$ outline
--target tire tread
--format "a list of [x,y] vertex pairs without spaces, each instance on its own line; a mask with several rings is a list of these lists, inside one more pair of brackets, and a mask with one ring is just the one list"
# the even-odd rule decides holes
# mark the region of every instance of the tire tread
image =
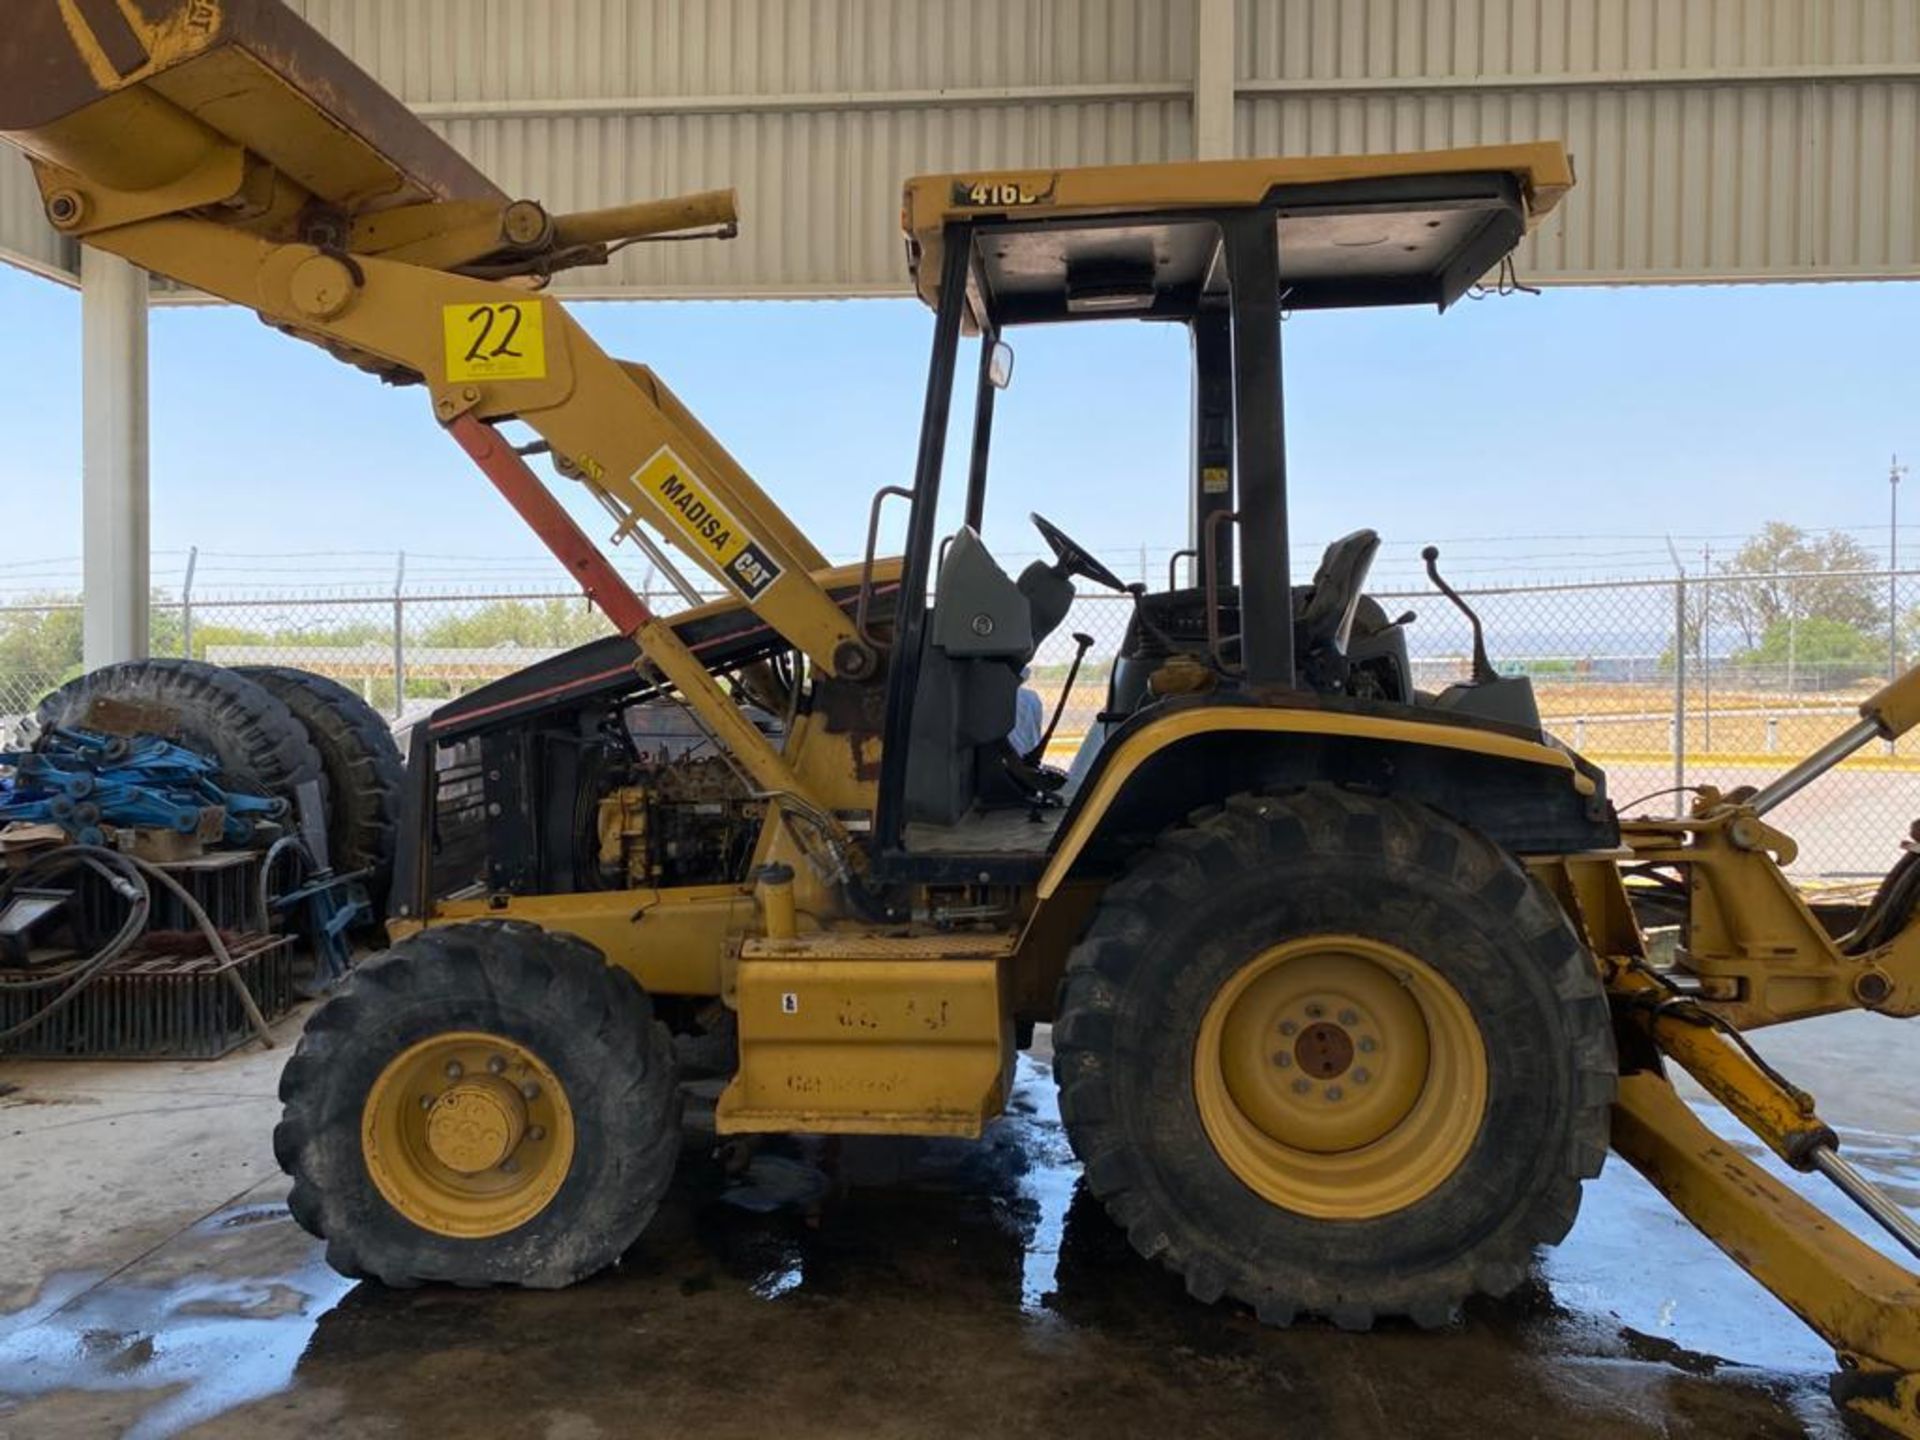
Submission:
[[[1252,1308],[1264,1323],[1288,1324],[1301,1314],[1318,1314],[1347,1329],[1365,1329],[1389,1315],[1430,1328],[1450,1323],[1469,1294],[1508,1294],[1524,1279],[1534,1248],[1561,1240],[1577,1215],[1581,1181],[1598,1174],[1607,1152],[1616,1074],[1611,1030],[1596,967],[1549,893],[1488,839],[1409,799],[1316,784],[1279,794],[1240,793],[1192,824],[1167,831],[1106,893],[1085,936],[1068,957],[1056,1002],[1054,1040],[1062,1119],[1090,1186],[1141,1254],[1181,1276],[1195,1297],[1209,1301],[1225,1295]],[[1529,1196],[1518,1214],[1480,1245],[1418,1276],[1383,1274],[1369,1295],[1350,1295],[1310,1278],[1283,1285],[1255,1261],[1235,1261],[1189,1217],[1170,1211],[1143,1169],[1145,1161],[1126,1136],[1116,1095],[1121,1008],[1127,980],[1148,955],[1147,939],[1207,902],[1211,886],[1222,872],[1255,863],[1277,874],[1335,841],[1366,855],[1394,856],[1513,912],[1528,954],[1547,981],[1573,1042],[1570,1134],[1564,1164]]]

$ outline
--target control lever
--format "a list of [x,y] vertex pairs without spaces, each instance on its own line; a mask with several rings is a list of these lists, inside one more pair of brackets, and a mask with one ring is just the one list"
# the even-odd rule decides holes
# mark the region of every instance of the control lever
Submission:
[[1070,665],[1069,671],[1056,702],[1053,713],[1038,743],[1022,759],[1026,765],[1039,765],[1062,717],[1067,699],[1073,687],[1084,657],[1094,642],[1090,634],[1075,632],[1072,636],[1076,646],[1076,652]]
[[1476,613],[1441,576],[1437,568],[1438,548],[1428,544],[1421,553],[1429,580],[1470,622],[1473,638],[1472,684],[1494,683],[1499,677],[1491,664],[1485,647],[1482,623]]

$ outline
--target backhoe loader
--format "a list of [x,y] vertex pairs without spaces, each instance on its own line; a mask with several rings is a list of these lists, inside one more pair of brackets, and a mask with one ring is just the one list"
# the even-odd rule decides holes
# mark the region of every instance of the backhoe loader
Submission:
[[[1051,1023],[1063,1120],[1091,1188],[1140,1252],[1172,1268],[1199,1302],[1234,1301],[1268,1321],[1449,1323],[1470,1295],[1506,1293],[1569,1227],[1610,1146],[1838,1350],[1837,1398],[1850,1412],[1920,1436],[1920,1287],[1705,1127],[1667,1078],[1684,1068],[1794,1169],[1820,1171],[1912,1248],[1914,1225],[1848,1165],[1810,1098],[1754,1055],[1746,1031],[1846,1009],[1920,1013],[1919,858],[1903,855],[1870,905],[1814,909],[1782,875],[1795,850],[1768,812],[1851,751],[1920,720],[1920,674],[1886,686],[1838,739],[1757,793],[1701,793],[1677,819],[1621,819],[1599,769],[1545,732],[1526,679],[1500,675],[1477,639],[1471,677],[1432,694],[1414,688],[1405,629],[1364,592],[1377,535],[1346,536],[1301,586],[1289,574],[1281,352],[1283,310],[1451,303],[1501,263],[1574,183],[1557,142],[1423,153],[942,174],[906,181],[901,215],[913,288],[934,314],[921,435],[911,474],[873,497],[864,563],[833,567],[649,368],[608,357],[543,285],[648,236],[733,232],[727,191],[567,215],[509,196],[275,0],[21,0],[0,40],[0,131],[30,156],[52,225],[423,393],[433,415],[619,632],[447,705],[413,733],[389,906],[394,941],[315,1014],[284,1074],[275,1150],[294,1182],[289,1205],[342,1272],[390,1283],[563,1285],[615,1261],[651,1219],[678,1157],[682,1070],[722,1074],[718,1131],[977,1136],[1005,1103],[1016,1049]],[[1010,577],[982,544],[996,395],[1015,328],[1131,320],[1188,327],[1193,358],[1190,499],[1201,537],[1189,585],[1130,586],[1058,525],[1032,518],[1052,557]],[[1011,743],[1020,674],[1084,586],[1130,595],[1131,620],[1095,723],[1069,771]],[[726,596],[664,618],[636,596],[529,463],[541,455],[673,575],[708,577]],[[965,341],[977,340],[971,451],[957,488],[942,472]],[[904,510],[904,554],[875,556],[887,505]],[[962,502],[952,533],[940,534],[943,485]]]

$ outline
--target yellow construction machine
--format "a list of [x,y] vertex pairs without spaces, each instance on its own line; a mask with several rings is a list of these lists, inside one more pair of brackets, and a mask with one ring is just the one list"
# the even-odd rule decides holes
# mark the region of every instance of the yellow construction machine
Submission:
[[[343,1272],[390,1282],[564,1284],[613,1262],[648,1224],[679,1156],[679,1074],[721,1074],[718,1131],[977,1135],[1004,1104],[1016,1049],[1050,1022],[1064,1123],[1092,1188],[1141,1252],[1176,1270],[1199,1301],[1234,1300],[1269,1320],[1448,1322],[1469,1295],[1507,1292],[1568,1228],[1610,1145],[1839,1351],[1838,1399],[1852,1412],[1920,1436],[1920,1288],[1701,1123],[1667,1078],[1683,1067],[1794,1169],[1823,1172],[1911,1249],[1914,1225],[1849,1167],[1810,1099],[1751,1051],[1746,1031],[1846,1009],[1920,1013],[1920,855],[1904,854],[1870,905],[1814,908],[1782,876],[1794,843],[1767,823],[1772,806],[1858,746],[1906,733],[1920,717],[1920,676],[1874,694],[1853,730],[1757,794],[1702,793],[1684,818],[1621,820],[1599,769],[1544,732],[1527,680],[1499,674],[1477,640],[1471,676],[1432,695],[1413,687],[1405,628],[1363,591],[1378,537],[1363,530],[1336,543],[1304,586],[1289,577],[1281,370],[1282,311],[1393,304],[1445,307],[1498,265],[1574,181],[1558,143],[1441,152],[941,175],[907,182],[902,215],[912,284],[935,315],[919,449],[911,474],[873,496],[866,563],[834,568],[647,367],[612,359],[542,286],[647,237],[733,232],[727,191],[568,215],[507,195],[275,0],[18,0],[0,42],[0,129],[30,156],[52,225],[423,393],[433,414],[620,632],[447,705],[413,732],[390,909],[396,941],[315,1014],[284,1076],[276,1152],[294,1180],[290,1206]],[[1202,539],[1189,585],[1130,586],[1054,523],[1033,517],[1054,558],[1009,577],[982,544],[995,402],[1015,327],[1128,319],[1189,327],[1193,354],[1190,494]],[[1131,621],[1096,721],[1067,772],[1014,733],[1020,675],[1085,585],[1130,596]],[[724,587],[725,599],[659,616],[625,584],[528,463],[536,455],[610,512],[614,537]],[[972,453],[947,535],[940,508],[954,388],[973,382]],[[904,556],[874,558],[883,506],[904,506]]]

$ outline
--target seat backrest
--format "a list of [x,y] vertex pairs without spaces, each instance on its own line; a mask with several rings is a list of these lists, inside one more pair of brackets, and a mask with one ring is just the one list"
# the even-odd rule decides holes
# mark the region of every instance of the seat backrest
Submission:
[[1034,644],[1030,610],[1026,597],[995,561],[972,527],[962,527],[950,542],[936,582],[934,603],[928,632],[931,643],[955,658],[1017,658],[1023,665],[1031,656]]
[[920,663],[906,765],[906,819],[946,825],[956,823],[970,809],[979,793],[979,752],[1004,740],[1015,724],[1020,670],[1033,655],[1034,639],[1028,599],[997,564],[972,528],[962,528],[951,542],[940,571]]
[[1328,546],[1310,588],[1304,606],[1295,605],[1299,647],[1306,651],[1326,644],[1344,652],[1367,575],[1381,542],[1378,534],[1369,529],[1355,531]]

